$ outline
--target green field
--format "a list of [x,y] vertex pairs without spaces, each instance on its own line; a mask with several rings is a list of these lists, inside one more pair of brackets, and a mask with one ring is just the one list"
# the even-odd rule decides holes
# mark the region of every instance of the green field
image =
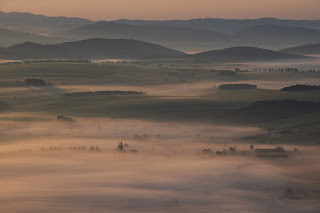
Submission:
[[[219,90],[213,86],[228,82],[252,82],[258,84],[258,88],[266,86],[270,88],[278,88],[282,85],[289,86],[291,82],[308,81],[312,82],[320,79],[320,73],[258,73],[248,72],[238,73],[233,76],[224,76],[211,69],[196,69],[164,68],[154,65],[118,64],[106,63],[97,64],[85,63],[42,63],[40,64],[5,65],[0,66],[0,100],[6,102],[13,107],[13,112],[25,112],[48,113],[54,117],[61,114],[77,117],[104,117],[161,121],[205,123],[235,123],[231,118],[225,119],[225,115],[250,104],[256,101],[271,100],[287,100],[320,101],[320,92],[283,92],[276,89],[268,89],[264,88],[251,90],[223,91]],[[273,128],[280,131],[289,129],[295,132],[302,128],[307,130],[298,135],[318,133],[320,126],[320,114],[305,114],[289,118],[259,123],[236,122],[239,125],[259,126],[265,128]],[[75,97],[62,96],[62,94],[77,91],[108,90],[117,90],[123,87],[134,90],[147,92],[148,96],[121,96]],[[27,88],[16,83],[16,81],[23,81],[27,78],[40,78],[54,83],[55,87],[51,88]]]

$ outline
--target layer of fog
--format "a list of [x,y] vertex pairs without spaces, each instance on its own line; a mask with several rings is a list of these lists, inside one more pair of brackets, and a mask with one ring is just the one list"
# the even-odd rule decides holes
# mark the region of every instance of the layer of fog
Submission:
[[196,83],[192,83],[186,84],[188,83],[176,84],[157,85],[151,86],[138,86],[116,85],[74,85],[62,86],[58,86],[58,88],[71,92],[90,91],[102,91],[111,90],[134,91],[142,91],[147,93],[147,95],[162,96],[192,96],[196,95],[198,91],[205,89],[211,88],[213,82],[200,82]]
[[312,69],[319,70],[320,64],[320,59],[319,55],[314,55],[312,56],[316,58],[314,59],[300,60],[284,60],[265,62],[255,62],[227,64],[223,65],[222,67],[226,69],[233,69],[237,67],[243,69],[276,69],[280,68],[282,69],[291,68],[295,68],[299,69],[303,71],[314,70]]
[[[300,158],[266,160],[253,157],[229,156],[208,156],[200,154],[203,148],[210,148],[215,151],[235,145],[240,150],[249,150],[249,144],[236,144],[235,139],[244,135],[265,131],[255,128],[229,126],[149,122],[134,120],[121,120],[89,118],[76,118],[74,123],[59,122],[50,114],[26,113],[13,113],[0,115],[0,132],[1,136],[0,155],[0,205],[3,212],[23,213],[28,212],[36,213],[75,212],[237,212],[319,212],[319,182],[313,182],[320,175],[313,168],[319,168],[318,147],[298,147],[303,154]],[[119,141],[129,144],[129,149],[136,149],[137,153],[120,153],[115,150]],[[98,146],[102,152],[76,151],[69,150],[69,146],[74,147],[87,146]],[[40,151],[41,146],[46,150],[52,147],[60,147],[61,151]],[[259,147],[273,147],[270,145],[255,145]],[[286,146],[291,151],[294,146]],[[25,152],[26,148],[33,152]]]
[[[243,158],[232,158],[202,159],[196,156],[184,157],[168,157],[149,154],[99,153],[82,154],[66,153],[42,153],[27,157],[2,159],[0,163],[1,167],[1,188],[0,201],[2,211],[7,212],[135,212],[272,212],[318,212],[320,208],[317,195],[313,191],[312,186],[299,179],[291,177],[291,171],[283,167],[277,167],[262,161]],[[294,191],[294,199],[288,198],[288,189]],[[303,167],[299,166],[294,168],[303,171]]]
[[320,80],[316,78],[306,78],[304,79],[280,80],[279,81],[273,80],[256,80],[234,81],[206,81],[194,83],[190,83],[172,84],[166,85],[144,86],[138,86],[116,85],[78,85],[58,86],[58,88],[67,92],[95,91],[119,90],[128,91],[142,91],[147,93],[147,95],[156,96],[185,96],[183,97],[191,96],[195,97],[201,95],[204,90],[208,90],[218,88],[219,85],[224,84],[232,84],[236,83],[238,84],[242,83],[253,84],[257,85],[259,89],[263,89],[280,90],[281,88],[297,84],[301,84],[318,85]]
[[0,114],[0,133],[8,138],[22,140],[28,137],[35,138],[39,137],[46,138],[77,137],[110,139],[113,138],[118,140],[125,139],[133,139],[135,135],[143,136],[146,135],[150,138],[173,139],[188,141],[201,141],[219,143],[223,143],[227,140],[229,144],[235,139],[246,135],[255,134],[261,131],[259,128],[252,127],[228,126],[213,124],[174,123],[166,122],[156,122],[135,120],[100,118],[90,118],[72,117],[76,122],[61,122],[57,121],[55,116],[50,114],[14,112],[13,112],[11,113],[4,113]]

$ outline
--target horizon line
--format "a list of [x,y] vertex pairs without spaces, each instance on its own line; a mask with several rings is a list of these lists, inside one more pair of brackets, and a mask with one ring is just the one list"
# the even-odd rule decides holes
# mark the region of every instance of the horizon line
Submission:
[[242,18],[244,19],[238,18],[240,19],[232,18],[228,18],[208,17],[201,17],[186,19],[131,19],[125,18],[113,19],[107,20],[109,19],[103,19],[95,20],[88,18],[79,17],[75,16],[67,16],[63,15],[59,16],[60,15],[54,16],[53,16],[42,14],[38,14],[30,12],[21,12],[15,11],[7,12],[0,10],[0,13],[4,13],[9,14],[15,13],[28,14],[38,16],[42,16],[50,18],[63,18],[78,19],[89,20],[93,22],[106,21],[117,21],[121,20],[140,21],[180,21],[199,20],[211,19],[222,20],[250,20],[269,19],[284,20],[307,21],[320,21],[320,17],[319,19],[285,19],[273,17],[269,17],[251,18]]

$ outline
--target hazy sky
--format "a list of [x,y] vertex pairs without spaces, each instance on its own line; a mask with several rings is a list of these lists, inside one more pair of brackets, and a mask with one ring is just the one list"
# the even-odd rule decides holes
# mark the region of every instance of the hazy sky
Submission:
[[105,19],[110,20],[125,18],[128,19],[180,19],[203,18],[250,18],[271,17],[291,19],[320,19],[320,0],[0,0],[0,10],[7,12],[17,11],[18,12],[30,12],[38,14],[43,14],[53,16],[74,16],[99,20]]

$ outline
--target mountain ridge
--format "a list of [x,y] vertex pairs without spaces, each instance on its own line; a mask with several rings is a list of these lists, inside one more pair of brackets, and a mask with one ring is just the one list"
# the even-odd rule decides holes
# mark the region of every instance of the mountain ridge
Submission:
[[304,54],[309,55],[316,54],[320,54],[320,43],[315,43],[317,44],[309,44],[297,46],[283,49],[279,50],[282,52],[297,54]]
[[237,46],[239,47],[234,47],[221,49],[217,50],[207,51],[195,54],[189,55],[190,58],[210,60],[229,62],[230,61],[234,62],[247,61],[263,61],[276,60],[299,59],[307,59],[308,57],[301,55],[293,54],[289,54],[277,51],[270,50],[261,48],[245,46]]
[[112,58],[135,59],[160,58],[183,56],[183,52],[178,51],[158,45],[146,42],[126,39],[106,39],[96,38],[94,39],[90,39],[72,42],[67,42],[58,44],[46,45],[30,42],[26,42],[11,46],[7,48],[0,49],[0,58],[5,59],[99,59]]

